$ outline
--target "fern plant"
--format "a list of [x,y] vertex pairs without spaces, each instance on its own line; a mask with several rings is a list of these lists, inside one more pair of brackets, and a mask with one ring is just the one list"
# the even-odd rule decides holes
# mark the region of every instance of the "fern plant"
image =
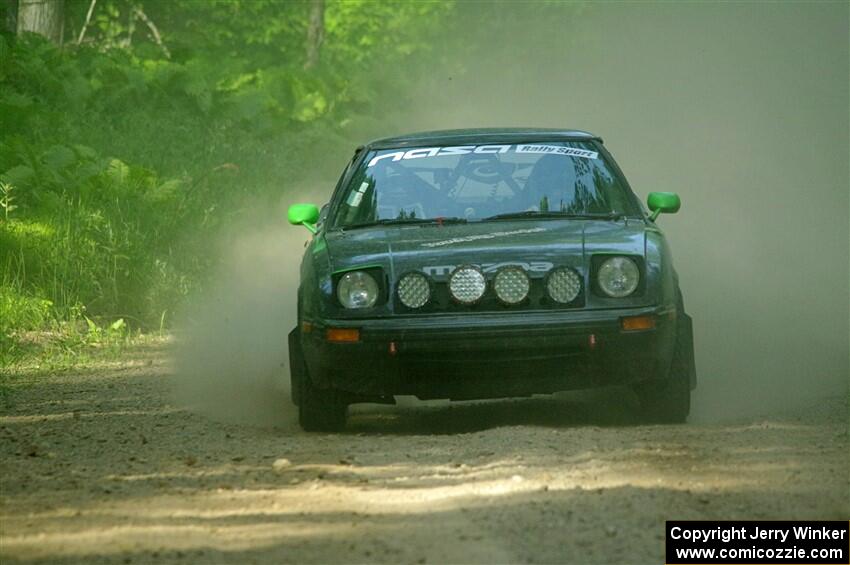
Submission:
[[0,181],[0,208],[2,208],[4,220],[8,222],[10,213],[18,207],[12,203],[15,199],[13,193],[14,187],[10,184]]

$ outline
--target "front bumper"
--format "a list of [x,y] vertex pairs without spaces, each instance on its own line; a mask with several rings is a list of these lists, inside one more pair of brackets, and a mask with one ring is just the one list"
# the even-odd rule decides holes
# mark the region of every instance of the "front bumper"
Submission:
[[[666,378],[673,352],[676,330],[676,309],[652,308],[527,313],[442,315],[349,321],[333,320],[304,324],[294,337],[300,345],[300,351],[289,354],[302,355],[309,378],[318,388],[332,388],[358,396],[375,398],[396,395],[414,395],[422,399],[447,398],[456,400],[530,395]],[[361,336],[358,342],[338,343],[326,341],[326,331],[332,328],[357,328]],[[656,322],[653,330],[623,331],[621,325],[622,317],[652,316]]]

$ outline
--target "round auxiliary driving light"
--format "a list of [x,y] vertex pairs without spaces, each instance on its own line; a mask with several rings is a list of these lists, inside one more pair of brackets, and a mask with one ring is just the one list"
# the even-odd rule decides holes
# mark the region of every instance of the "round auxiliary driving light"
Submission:
[[486,288],[486,280],[483,274],[477,267],[471,266],[461,266],[454,270],[449,278],[449,289],[450,293],[454,299],[463,304],[472,304],[476,302],[484,295]]
[[374,306],[377,300],[379,292],[378,284],[372,276],[363,271],[353,271],[344,274],[339,280],[337,286],[337,296],[340,302],[344,307],[349,309],[368,308]]
[[563,304],[568,304],[575,300],[579,294],[581,289],[581,280],[579,276],[576,272],[569,268],[559,268],[551,272],[547,279],[546,285],[549,296],[556,302]]
[[420,273],[407,273],[399,280],[398,287],[398,293],[399,299],[404,306],[414,309],[422,307],[427,303],[430,297],[430,286],[425,276]]
[[520,303],[528,296],[530,288],[530,281],[528,276],[522,268],[515,266],[510,266],[501,269],[497,274],[494,281],[494,289],[497,296],[504,304],[513,305]]
[[613,257],[604,261],[600,266],[598,270],[598,280],[599,286],[604,293],[611,297],[620,298],[625,297],[633,293],[637,288],[639,283],[640,277],[639,269],[633,260],[627,257]]

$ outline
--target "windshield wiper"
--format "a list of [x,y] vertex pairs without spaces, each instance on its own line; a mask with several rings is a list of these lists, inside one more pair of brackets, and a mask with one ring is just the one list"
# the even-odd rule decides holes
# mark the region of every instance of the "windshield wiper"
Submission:
[[617,220],[623,215],[615,212],[605,213],[574,213],[555,211],[538,211],[528,210],[519,212],[503,213],[483,218],[481,221],[501,220],[534,218],[547,219],[556,218],[581,219]]
[[347,230],[385,225],[426,225],[431,224],[436,225],[459,224],[467,223],[466,218],[452,217],[438,217],[436,218],[386,218],[377,220],[370,222],[341,226],[341,230]]

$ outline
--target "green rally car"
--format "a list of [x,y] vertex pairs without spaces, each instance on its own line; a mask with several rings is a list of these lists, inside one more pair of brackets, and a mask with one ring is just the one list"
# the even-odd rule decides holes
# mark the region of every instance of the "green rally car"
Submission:
[[420,133],[376,140],[357,149],[325,207],[297,203],[289,208],[289,222],[305,226],[313,234],[302,260],[297,300],[298,322],[288,337],[292,394],[304,430],[335,430],[344,427],[348,405],[360,402],[394,402],[394,395],[414,395],[421,399],[462,400],[522,396],[624,384],[636,392],[644,419],[656,422],[684,422],[690,410],[690,392],[696,385],[691,318],[686,314],[667,239],[655,223],[659,213],[679,211],[680,199],[675,193],[650,192],[647,211],[598,137],[584,131],[552,129],[470,129]]

